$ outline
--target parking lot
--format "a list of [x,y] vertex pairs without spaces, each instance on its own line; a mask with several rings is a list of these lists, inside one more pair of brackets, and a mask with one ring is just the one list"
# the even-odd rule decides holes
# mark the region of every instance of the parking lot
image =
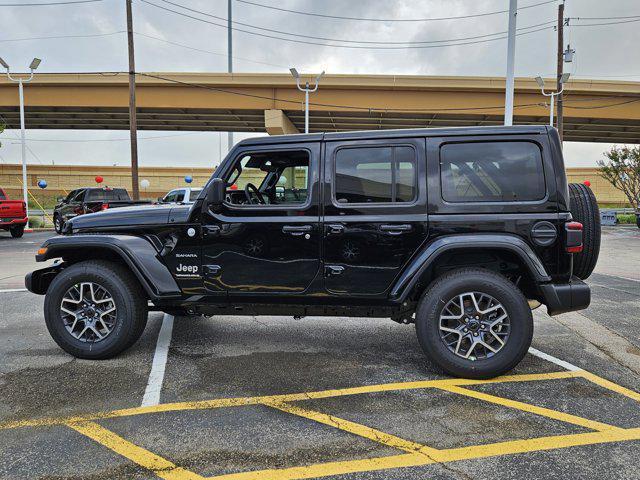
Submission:
[[601,260],[589,282],[593,289],[590,309],[551,318],[541,309],[535,311],[536,327],[532,351],[510,375],[485,382],[448,378],[426,360],[418,345],[413,326],[399,325],[389,320],[267,317],[168,318],[153,312],[140,342],[117,358],[109,361],[79,361],[61,351],[47,333],[42,314],[43,298],[23,291],[23,275],[35,266],[34,252],[50,232],[35,233],[18,240],[0,234],[0,478],[5,479],[267,479],[336,478],[435,479],[640,478],[640,297],[640,230],[634,227],[614,227],[604,230]]

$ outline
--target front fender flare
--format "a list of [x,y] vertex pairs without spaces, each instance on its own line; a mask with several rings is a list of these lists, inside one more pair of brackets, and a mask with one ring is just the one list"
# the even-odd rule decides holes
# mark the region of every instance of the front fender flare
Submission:
[[551,278],[535,253],[527,243],[518,236],[506,234],[460,234],[440,237],[427,244],[410,262],[395,282],[390,292],[391,301],[401,302],[405,300],[419,279],[422,273],[426,271],[441,254],[448,251],[459,249],[493,249],[506,250],[517,255],[523,261],[532,277],[536,282],[543,283],[550,282]]
[[[181,296],[181,291],[169,270],[160,259],[157,249],[145,238],[131,235],[110,235],[78,234],[69,236],[54,237],[46,241],[41,247],[46,248],[46,253],[36,256],[36,260],[40,262],[55,258],[62,257],[71,252],[75,254],[84,250],[108,250],[118,255],[135,275],[151,299],[156,299]],[[91,253],[86,257],[91,260]]]

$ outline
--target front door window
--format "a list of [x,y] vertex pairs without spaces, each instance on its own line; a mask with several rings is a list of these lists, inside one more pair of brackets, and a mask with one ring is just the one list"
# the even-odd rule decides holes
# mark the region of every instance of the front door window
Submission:
[[236,164],[226,179],[228,191],[227,196],[227,203],[234,206],[260,205],[279,206],[285,207],[305,204],[307,200],[309,169],[309,152],[305,150],[293,150],[289,151],[280,151],[247,153],[237,160]]

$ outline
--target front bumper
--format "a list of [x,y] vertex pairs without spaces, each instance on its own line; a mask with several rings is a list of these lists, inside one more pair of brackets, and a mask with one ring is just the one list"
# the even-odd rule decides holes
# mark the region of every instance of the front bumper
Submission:
[[48,287],[53,279],[65,267],[66,266],[61,262],[46,268],[27,273],[25,277],[25,286],[28,291],[40,295],[46,294]]
[[573,276],[569,283],[557,284],[551,283],[539,285],[543,298],[543,302],[547,307],[549,315],[555,315],[563,313],[585,309],[589,306],[591,297],[590,292],[590,288],[587,284],[577,277]]

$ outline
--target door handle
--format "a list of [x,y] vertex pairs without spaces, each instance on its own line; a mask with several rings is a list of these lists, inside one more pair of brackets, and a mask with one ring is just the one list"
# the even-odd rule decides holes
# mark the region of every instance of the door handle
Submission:
[[287,233],[294,236],[301,236],[312,231],[312,225],[286,225],[282,227],[282,233]]
[[213,236],[218,235],[221,231],[221,227],[218,225],[213,224],[215,225],[209,225],[203,226],[203,234],[205,237],[208,236]]
[[345,228],[344,225],[338,224],[329,224],[328,226],[327,224],[328,230],[327,234],[335,235],[344,233]]
[[344,272],[345,268],[343,266],[335,265],[326,265],[325,268],[325,276],[329,277],[330,276],[335,276],[340,275]]
[[388,233],[392,235],[399,235],[403,233],[410,232],[413,227],[409,224],[395,224],[397,225],[389,224],[380,225],[379,230]]

